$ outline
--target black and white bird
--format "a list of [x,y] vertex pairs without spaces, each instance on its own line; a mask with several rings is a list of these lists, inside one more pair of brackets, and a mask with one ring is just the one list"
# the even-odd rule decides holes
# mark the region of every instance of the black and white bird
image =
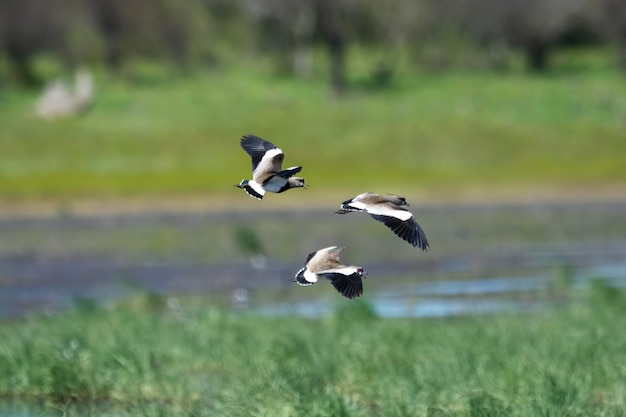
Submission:
[[302,166],[297,166],[282,170],[282,163],[284,159],[284,154],[282,150],[270,142],[256,136],[248,134],[243,136],[240,141],[241,147],[251,156],[252,162],[253,180],[243,180],[234,187],[243,188],[250,196],[261,200],[266,192],[281,193],[289,189],[305,187],[305,179],[293,176],[302,170]]
[[372,192],[368,192],[359,195],[349,200],[343,202],[340,209],[335,213],[343,214],[351,212],[366,212],[374,219],[383,223],[395,233],[399,237],[425,252],[429,249],[429,244],[424,232],[420,226],[416,221],[413,214],[405,207],[409,206],[405,198],[393,195],[386,195],[382,196]]
[[336,246],[330,246],[316,251],[309,254],[304,268],[300,269],[292,280],[298,284],[304,286],[308,286],[312,285],[318,281],[319,277],[327,278],[336,290],[349,299],[357,298],[363,293],[362,278],[365,278],[365,273],[362,267],[356,266],[347,266],[340,263],[339,254],[345,248]]

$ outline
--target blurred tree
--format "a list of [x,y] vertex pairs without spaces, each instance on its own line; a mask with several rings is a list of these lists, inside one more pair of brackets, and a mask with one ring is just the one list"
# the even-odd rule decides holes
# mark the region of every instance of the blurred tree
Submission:
[[294,0],[290,1],[278,0],[243,0],[244,8],[259,25],[263,34],[270,44],[270,48],[278,53],[278,58],[281,67],[287,67],[295,76],[305,78],[311,75],[313,67],[313,57],[312,53],[313,39],[317,16],[315,12],[314,1],[310,0]]
[[120,71],[123,61],[134,56],[159,57],[168,58],[183,69],[188,63],[191,48],[194,43],[194,37],[205,35],[208,22],[203,2],[199,0],[133,0],[132,2],[124,0],[89,0],[95,24],[105,40],[105,64],[114,71]]
[[63,26],[62,31],[62,42],[59,49],[54,49],[50,52],[56,53],[58,58],[65,64],[67,72],[73,72],[80,67],[94,67],[102,64],[104,45],[104,40],[98,31],[94,23],[94,18],[91,12],[88,2],[81,0],[65,0],[64,5],[61,10]]
[[329,58],[329,74],[332,91],[340,95],[346,87],[346,52],[351,26],[349,17],[353,19],[358,8],[353,0],[243,0],[244,9],[257,25],[266,45],[278,55],[279,67],[285,67],[285,58],[290,56],[290,71],[297,76],[309,76],[312,70],[312,47],[315,42],[319,42],[326,48]]
[[467,34],[462,31],[462,17],[465,12],[462,0],[422,0],[422,6],[419,11],[419,25],[414,32],[412,41],[414,52],[418,52],[418,62],[421,67],[431,70],[439,70],[458,64],[458,55],[468,44]]
[[252,41],[260,54],[271,53],[280,67],[299,77],[309,76],[313,68],[313,47],[322,45],[328,53],[330,83],[334,92],[341,93],[346,87],[347,50],[353,42],[384,49],[371,64],[376,82],[383,86],[391,80],[400,51],[430,50],[435,69],[451,65],[445,54],[464,52],[466,46],[487,51],[486,56],[501,64],[506,60],[506,51],[516,48],[524,51],[529,68],[541,71],[549,66],[550,52],[562,42],[593,36],[620,43],[620,63],[626,69],[626,0],[389,0],[385,2],[373,0],[12,0],[0,0],[0,52],[9,64],[11,78],[25,85],[38,84],[40,75],[33,68],[33,58],[40,53],[48,53],[72,69],[84,63],[104,63],[108,69],[118,73],[127,61],[139,57],[171,62],[183,69],[229,55],[236,57]]
[[622,70],[626,71],[626,0],[598,0],[600,3],[600,17],[598,26],[602,32],[610,38],[616,40],[618,45],[618,58],[619,64]]
[[464,6],[463,22],[473,35],[488,45],[496,45],[504,40],[508,44],[522,48],[525,53],[528,68],[537,71],[542,71],[547,69],[549,62],[549,55],[561,35],[576,21],[577,17],[583,14],[585,0],[467,0]]
[[338,95],[344,92],[346,85],[346,51],[347,45],[346,18],[347,4],[343,2],[334,0],[316,0],[316,11],[319,23],[318,28],[318,33],[321,41],[325,46],[329,54],[330,68],[330,81],[333,92]]
[[399,55],[404,48],[409,44],[411,35],[423,28],[426,14],[426,3],[413,0],[389,0],[385,2],[374,0],[367,0],[360,3],[360,7],[367,13],[367,18],[361,18],[360,23],[364,26],[356,32],[360,41],[382,45],[384,53],[373,69],[373,81],[376,86],[385,86],[390,82],[396,67]]
[[32,59],[35,54],[41,51],[51,49],[59,49],[62,42],[62,34],[64,26],[62,8],[63,0],[1,0],[0,5],[0,44],[11,67],[12,77],[20,84],[31,86],[40,85],[41,81],[32,68]]
[[210,39],[208,28],[211,21],[205,8],[202,0],[158,0],[156,6],[156,21],[152,22],[152,26],[157,29],[157,41],[161,45],[163,55],[169,58],[181,68],[187,69],[194,56],[198,53],[202,56],[210,44]]

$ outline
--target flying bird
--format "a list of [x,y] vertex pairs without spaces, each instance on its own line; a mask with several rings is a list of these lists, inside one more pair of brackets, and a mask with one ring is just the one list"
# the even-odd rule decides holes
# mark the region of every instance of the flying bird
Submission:
[[341,214],[352,212],[366,212],[374,219],[383,223],[395,233],[399,237],[421,250],[426,251],[429,249],[429,244],[424,232],[420,226],[416,221],[413,214],[405,207],[409,206],[405,198],[393,195],[386,195],[382,196],[372,192],[368,192],[359,195],[349,200],[343,202],[340,209],[335,212]]
[[336,290],[348,299],[358,298],[363,292],[362,278],[365,278],[365,273],[362,267],[356,266],[347,266],[340,263],[339,254],[345,248],[336,246],[330,246],[316,251],[309,254],[304,268],[300,269],[292,280],[298,284],[304,286],[308,286],[312,285],[318,281],[319,277],[323,277],[328,279]]
[[270,142],[251,134],[242,136],[240,143],[241,147],[250,155],[252,162],[253,180],[244,180],[234,186],[245,190],[252,197],[261,200],[266,192],[281,193],[289,189],[305,187],[305,179],[293,176],[302,170],[302,166],[297,166],[282,170],[282,163],[284,159],[284,154],[282,150]]

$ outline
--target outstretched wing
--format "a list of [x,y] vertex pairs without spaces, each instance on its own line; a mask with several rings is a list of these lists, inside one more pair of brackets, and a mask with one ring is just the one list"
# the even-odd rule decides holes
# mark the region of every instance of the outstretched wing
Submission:
[[275,173],[280,171],[284,157],[283,151],[270,142],[253,135],[246,135],[241,138],[240,143],[241,147],[249,154],[252,160],[252,169],[255,176],[257,176],[268,172]]
[[327,255],[329,259],[339,262],[339,256],[342,251],[343,251],[344,247],[336,246],[333,246],[323,249]]
[[330,271],[318,274],[330,280],[330,281],[334,288],[346,298],[351,299],[359,297],[363,292],[362,277],[353,266],[335,271]]
[[429,250],[429,244],[427,239],[423,230],[415,220],[412,214],[407,220],[390,215],[385,215],[369,213],[372,218],[383,223],[394,232],[397,236],[410,243],[414,246],[424,251]]
[[243,136],[240,140],[240,144],[243,149],[254,159],[258,157],[260,159],[267,151],[278,148],[275,145],[268,141],[254,135],[248,134]]
[[288,179],[302,170],[302,166],[298,166],[296,167],[291,167],[285,170],[276,173],[276,176],[284,179]]
[[310,253],[307,257],[306,262],[305,260],[305,265],[307,265],[312,258],[319,252],[317,251]]
[[311,272],[316,273],[335,268],[339,265],[339,255],[343,248],[338,246],[331,246],[319,250],[309,255],[306,265]]

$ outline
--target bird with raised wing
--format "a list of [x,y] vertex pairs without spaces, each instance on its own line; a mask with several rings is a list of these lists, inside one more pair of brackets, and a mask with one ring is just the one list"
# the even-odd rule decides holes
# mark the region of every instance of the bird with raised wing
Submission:
[[298,284],[304,286],[309,286],[318,282],[319,276],[328,279],[335,289],[345,297],[349,299],[357,298],[363,293],[362,278],[365,278],[365,273],[362,267],[356,266],[347,266],[340,263],[339,254],[345,248],[337,246],[330,246],[316,251],[309,254],[304,268],[300,269],[292,280]]
[[429,250],[429,244],[424,232],[420,225],[416,221],[413,214],[405,207],[409,206],[405,198],[393,195],[381,195],[371,192],[367,192],[359,195],[349,200],[343,202],[340,209],[335,212],[341,214],[352,212],[366,212],[374,219],[383,223],[394,232],[397,236],[423,251]]
[[247,180],[245,179],[234,186],[245,190],[252,197],[261,200],[266,192],[281,193],[292,188],[296,188],[305,187],[305,182],[303,178],[293,176],[302,170],[302,166],[297,166],[282,170],[282,163],[284,159],[284,152],[273,144],[268,141],[256,136],[248,134],[243,136],[240,141],[241,147],[250,155],[252,162],[253,180]]

